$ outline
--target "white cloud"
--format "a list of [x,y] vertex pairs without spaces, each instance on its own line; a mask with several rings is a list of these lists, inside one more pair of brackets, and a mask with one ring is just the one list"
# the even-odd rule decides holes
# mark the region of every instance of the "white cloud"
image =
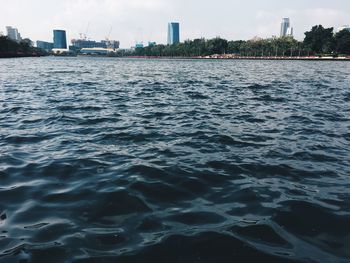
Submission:
[[322,21],[323,25],[326,26],[330,26],[330,27],[339,25],[345,23],[349,23],[350,18],[350,14],[349,10],[345,11],[344,10],[332,9],[318,8],[314,8],[316,9],[309,9],[304,11],[303,13],[303,17],[306,17],[310,24],[316,24],[320,22],[318,21]]

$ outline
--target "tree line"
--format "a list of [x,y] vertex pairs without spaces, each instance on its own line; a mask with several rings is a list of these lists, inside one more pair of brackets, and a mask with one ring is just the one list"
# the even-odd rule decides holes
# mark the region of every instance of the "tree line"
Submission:
[[22,41],[18,42],[12,40],[5,36],[0,36],[0,57],[12,57],[33,56],[41,56],[46,55],[48,54],[44,51],[40,49],[33,47],[33,42],[29,39],[23,39]]
[[[331,56],[350,55],[350,31],[345,29],[339,32],[335,33],[333,28],[324,28],[321,24],[313,27],[310,31],[305,32],[305,37],[303,41],[298,41],[292,37],[288,36],[279,38],[275,37],[267,39],[261,39],[257,38],[246,41],[242,40],[234,41],[229,41],[219,37],[209,40],[202,38],[201,39],[187,40],[182,43],[171,45],[154,45],[142,48],[137,48],[133,51],[129,51],[123,50],[118,52],[116,56],[152,56],[159,57],[163,56],[170,57],[193,57],[228,54],[233,54],[239,56],[252,56],[256,57],[261,56],[316,56],[326,55]],[[45,51],[34,47],[30,39],[25,39],[18,43],[5,36],[0,36],[0,57],[25,56],[37,56],[48,55]]]
[[216,54],[234,54],[240,56],[304,56],[327,55],[331,56],[350,55],[350,32],[346,29],[334,34],[334,28],[324,28],[321,24],[313,27],[310,31],[305,32],[305,37],[303,41],[298,41],[290,36],[279,38],[275,37],[267,39],[256,39],[245,41],[241,40],[235,41],[228,41],[219,37],[207,40],[203,38],[200,39],[188,40],[182,43],[171,45],[157,45],[140,48],[136,48],[134,52],[124,52],[123,55],[146,56],[193,57],[204,56],[208,56]]

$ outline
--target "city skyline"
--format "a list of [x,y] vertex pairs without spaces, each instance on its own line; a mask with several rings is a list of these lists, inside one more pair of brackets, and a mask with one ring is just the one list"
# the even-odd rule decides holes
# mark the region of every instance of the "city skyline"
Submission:
[[86,34],[88,38],[96,40],[105,38],[112,27],[110,38],[120,40],[122,48],[128,48],[138,42],[156,42],[162,44],[167,44],[167,24],[171,21],[177,21],[181,23],[181,39],[210,38],[218,36],[228,39],[235,40],[241,39],[248,40],[256,36],[267,38],[273,35],[279,36],[282,17],[290,17],[294,28],[294,36],[298,39],[303,39],[305,31],[310,30],[313,25],[321,24],[327,27],[337,28],[350,23],[350,1],[336,0],[331,3],[324,0],[307,2],[298,0],[286,5],[275,0],[271,0],[267,3],[262,3],[256,0],[249,0],[244,2],[223,0],[215,3],[195,0],[185,4],[184,0],[175,1],[167,0],[151,0],[146,3],[140,0],[120,1],[107,0],[71,1],[64,0],[57,2],[56,7],[52,8],[53,1],[48,0],[44,3],[37,0],[28,1],[15,0],[3,6],[3,14],[0,18],[0,30],[5,33],[5,28],[10,25],[18,29],[24,38],[28,37],[33,40],[52,41],[52,30],[56,28],[67,30],[67,40],[70,44],[71,39],[78,39],[81,33]]

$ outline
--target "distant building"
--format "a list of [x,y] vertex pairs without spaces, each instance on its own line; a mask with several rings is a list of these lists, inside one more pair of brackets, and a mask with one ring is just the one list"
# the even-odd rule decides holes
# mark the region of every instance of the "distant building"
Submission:
[[291,36],[293,36],[293,28],[291,27],[290,20],[289,18],[283,18],[282,20],[280,33],[280,37]]
[[39,48],[44,50],[48,52],[49,52],[54,48],[54,44],[49,42],[41,41],[37,41],[36,44],[37,48]]
[[22,40],[20,33],[19,33],[17,28],[14,28],[10,26],[8,26],[6,27],[7,33],[7,37],[12,40],[19,42]]
[[289,27],[287,31],[287,36],[293,36],[294,35],[294,31],[293,33],[294,30],[293,27]]
[[77,49],[82,49],[86,48],[89,49],[93,48],[118,49],[120,45],[120,43],[119,41],[111,40],[103,40],[99,42],[91,40],[81,39],[73,39],[72,42],[72,46]]
[[158,44],[155,42],[148,42],[148,46],[153,47],[151,46],[156,46]]
[[67,49],[67,44],[66,31],[62,30],[55,30],[53,31],[54,37],[54,49]]
[[76,53],[80,52],[81,49],[76,47],[72,45],[69,46],[69,51],[72,52]]
[[262,40],[263,40],[263,38],[256,36],[249,41],[254,42],[258,42]]
[[107,46],[107,48],[112,49],[119,49],[120,45],[120,42],[115,40],[110,40],[106,41],[100,41],[103,42],[101,43],[106,42]]
[[168,24],[168,39],[167,41],[168,45],[172,45],[175,44],[180,43],[180,27],[179,23],[172,22]]
[[135,48],[144,48],[144,44],[142,43],[136,43],[135,46]]
[[339,27],[337,30],[337,32],[339,32],[343,30],[348,30],[350,33],[350,25],[346,25]]

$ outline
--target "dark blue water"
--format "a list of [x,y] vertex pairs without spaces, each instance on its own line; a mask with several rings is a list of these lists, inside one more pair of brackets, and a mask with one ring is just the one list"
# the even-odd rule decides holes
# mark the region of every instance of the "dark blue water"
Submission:
[[182,262],[350,262],[350,63],[330,62],[141,60],[85,58],[0,59],[0,262]]

